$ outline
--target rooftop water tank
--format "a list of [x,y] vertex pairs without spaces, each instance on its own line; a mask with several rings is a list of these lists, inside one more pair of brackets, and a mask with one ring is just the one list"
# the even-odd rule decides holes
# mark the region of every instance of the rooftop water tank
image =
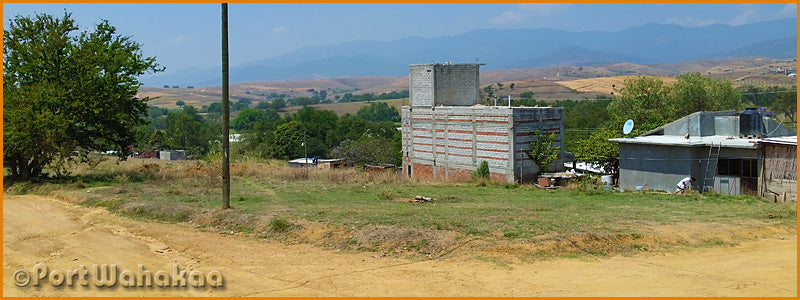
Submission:
[[739,136],[742,138],[760,138],[764,136],[766,131],[762,116],[757,108],[747,108],[739,114]]

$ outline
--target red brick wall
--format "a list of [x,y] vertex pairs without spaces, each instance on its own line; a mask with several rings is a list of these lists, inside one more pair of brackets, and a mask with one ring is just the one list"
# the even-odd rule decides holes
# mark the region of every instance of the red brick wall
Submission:
[[470,170],[453,168],[449,168],[449,180],[454,181],[467,181],[471,180],[471,177],[472,171]]
[[490,173],[490,179],[495,182],[507,182],[507,176],[506,174],[496,173]]
[[[436,170],[436,179],[454,181],[470,181],[473,170],[454,168],[447,169],[448,173],[447,172],[448,177],[445,177],[445,168],[437,165]],[[422,164],[413,164],[413,176],[417,178],[428,179],[433,179],[433,166]],[[507,182],[507,175],[500,173],[490,173],[490,180],[497,182]]]
[[444,167],[438,166],[435,167],[435,178],[437,179],[446,180],[446,175]]
[[433,171],[432,166],[428,165],[420,164],[413,164],[412,171],[414,177],[416,177],[426,179],[433,178]]

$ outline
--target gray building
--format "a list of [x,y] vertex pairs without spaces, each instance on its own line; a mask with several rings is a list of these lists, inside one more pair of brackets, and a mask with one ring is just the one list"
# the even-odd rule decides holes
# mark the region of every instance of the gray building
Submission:
[[741,113],[733,111],[713,112],[697,112],[663,126],[637,137],[609,139],[619,144],[619,186],[629,190],[645,188],[655,190],[674,191],[679,180],[688,176],[697,178],[692,188],[700,191],[714,190],[720,193],[736,195],[740,194],[759,195],[759,175],[762,169],[762,151],[757,142],[762,138],[797,135],[795,132],[760,114],[752,108]]
[[402,142],[404,171],[407,176],[422,178],[436,178],[452,180],[469,180],[472,172],[483,160],[488,162],[492,180],[501,182],[534,181],[538,168],[524,153],[535,138],[534,132],[538,130],[555,134],[554,142],[560,149],[558,159],[550,165],[552,169],[562,168],[565,157],[563,135],[563,108],[502,107],[477,105],[479,100],[479,64],[445,64],[410,65],[410,106],[402,106]]
[[187,160],[187,158],[186,154],[184,150],[167,150],[163,151],[159,151],[159,158],[163,160]]

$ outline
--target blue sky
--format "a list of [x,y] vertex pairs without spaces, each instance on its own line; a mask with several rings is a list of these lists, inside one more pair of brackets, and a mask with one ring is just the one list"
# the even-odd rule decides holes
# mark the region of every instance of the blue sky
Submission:
[[[478,29],[497,28],[552,28],[570,31],[616,31],[649,23],[701,26],[713,24],[740,25],[778,19],[797,18],[796,3],[748,4],[634,4],[580,4],[532,3],[520,4],[285,4],[231,3],[229,7],[230,46],[231,64],[235,66],[251,61],[277,56],[305,46],[322,45],[361,40],[393,40],[411,36],[430,37],[453,35]],[[200,68],[214,67],[220,65],[220,4],[100,4],[96,3],[74,4],[65,3],[45,4],[3,3],[4,28],[11,16],[45,13],[61,16],[65,10],[70,12],[81,28],[86,28],[105,18],[121,32],[142,44],[144,55],[157,57],[159,63],[167,67],[167,72],[193,67]]]

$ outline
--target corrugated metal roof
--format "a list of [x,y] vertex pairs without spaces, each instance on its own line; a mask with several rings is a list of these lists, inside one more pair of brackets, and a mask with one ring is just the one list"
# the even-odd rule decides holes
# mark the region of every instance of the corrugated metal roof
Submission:
[[[288,161],[289,163],[308,164],[313,164],[313,158],[299,158],[292,160]],[[341,158],[339,159],[317,159],[317,163],[336,162],[340,161],[344,161],[346,159]]]
[[760,140],[758,141],[762,143],[779,144],[788,145],[792,145],[796,146],[796,144],[797,136],[785,136],[787,137],[766,138]]
[[631,144],[665,145],[670,146],[680,146],[693,147],[710,146],[713,144],[714,146],[721,145],[722,147],[737,148],[743,148],[752,149],[757,148],[757,144],[758,139],[745,139],[736,137],[722,136],[691,137],[687,139],[682,136],[643,136],[631,138],[623,138],[609,139],[608,141],[620,143]]

